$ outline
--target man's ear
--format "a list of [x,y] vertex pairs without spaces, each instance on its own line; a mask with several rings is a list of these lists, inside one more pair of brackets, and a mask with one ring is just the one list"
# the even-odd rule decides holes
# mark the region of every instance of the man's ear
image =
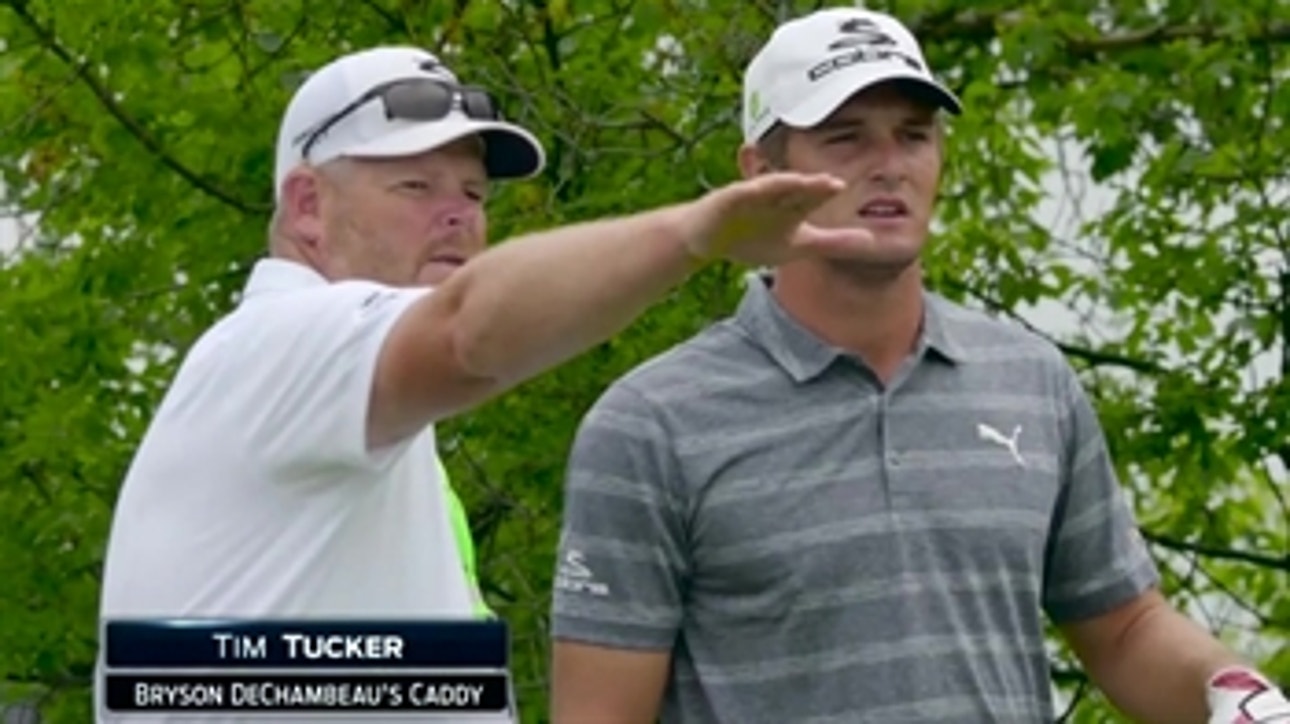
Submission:
[[751,143],[745,143],[738,149],[737,161],[742,177],[746,179],[767,173],[773,170],[772,166],[764,156],[757,144]]
[[314,169],[302,166],[293,170],[283,182],[282,197],[283,226],[293,241],[315,251],[321,242],[325,225],[322,213],[321,185],[322,180]]

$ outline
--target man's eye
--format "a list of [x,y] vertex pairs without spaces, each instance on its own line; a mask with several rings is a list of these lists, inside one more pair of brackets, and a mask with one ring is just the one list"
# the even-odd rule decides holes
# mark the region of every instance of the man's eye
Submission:
[[412,191],[423,191],[429,189],[429,184],[422,180],[416,179],[409,179],[400,182],[398,186],[402,189]]
[[831,144],[845,143],[853,141],[855,138],[855,133],[847,133],[843,134],[839,134],[830,136],[826,139],[826,143]]

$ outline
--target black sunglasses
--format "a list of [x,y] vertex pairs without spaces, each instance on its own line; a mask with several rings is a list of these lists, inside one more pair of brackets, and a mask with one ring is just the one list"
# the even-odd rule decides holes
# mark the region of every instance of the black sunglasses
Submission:
[[334,114],[329,116],[311,129],[300,134],[293,141],[294,145],[303,143],[300,156],[307,159],[310,149],[329,129],[362,106],[377,99],[382,101],[387,119],[426,121],[440,120],[456,107],[457,100],[464,114],[475,120],[500,120],[501,112],[497,102],[487,91],[477,87],[457,85],[434,79],[418,78],[396,80],[375,86]]

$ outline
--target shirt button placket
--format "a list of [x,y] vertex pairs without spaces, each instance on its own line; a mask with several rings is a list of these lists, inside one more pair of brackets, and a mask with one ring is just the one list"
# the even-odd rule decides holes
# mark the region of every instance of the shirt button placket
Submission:
[[888,509],[892,509],[895,496],[895,475],[901,464],[899,452],[893,448],[889,426],[889,415],[887,395],[882,393],[879,397],[878,408],[878,419],[880,467],[882,474],[882,480],[884,501]]

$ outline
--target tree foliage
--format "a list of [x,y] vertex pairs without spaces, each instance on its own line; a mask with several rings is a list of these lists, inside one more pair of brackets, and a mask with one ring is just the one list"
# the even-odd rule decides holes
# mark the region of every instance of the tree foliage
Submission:
[[[95,650],[98,579],[114,496],[132,452],[184,349],[234,302],[250,265],[264,250],[277,122],[295,81],[339,52],[376,44],[414,43],[437,51],[466,77],[499,92],[511,116],[533,127],[547,144],[551,163],[541,179],[504,188],[490,212],[494,237],[681,200],[733,177],[741,68],[778,19],[815,8],[817,3],[758,0],[156,0],[147,4],[74,0],[0,0],[0,181],[4,213],[39,219],[0,267],[0,582],[0,698],[38,697],[48,722],[88,721],[88,677]],[[1148,540],[1166,567],[1169,597],[1284,681],[1290,680],[1290,512],[1284,488],[1290,459],[1290,203],[1283,149],[1290,147],[1290,6],[1283,1],[895,0],[870,5],[897,13],[924,39],[929,60],[961,95],[969,112],[952,122],[939,229],[928,256],[928,282],[949,296],[1012,318],[1061,344],[1089,383]],[[545,720],[546,615],[565,454],[579,416],[615,375],[730,311],[739,293],[739,269],[708,271],[609,344],[440,430],[448,465],[472,512],[488,598],[514,628],[515,670],[527,721]],[[1113,716],[1063,651],[1055,649],[1056,680],[1074,702],[1070,721],[1104,721]],[[1061,326],[1035,311],[1057,309],[1080,321]],[[1094,209],[1077,185],[1092,179],[1100,202]],[[1216,606],[1242,615],[1212,618]]]

